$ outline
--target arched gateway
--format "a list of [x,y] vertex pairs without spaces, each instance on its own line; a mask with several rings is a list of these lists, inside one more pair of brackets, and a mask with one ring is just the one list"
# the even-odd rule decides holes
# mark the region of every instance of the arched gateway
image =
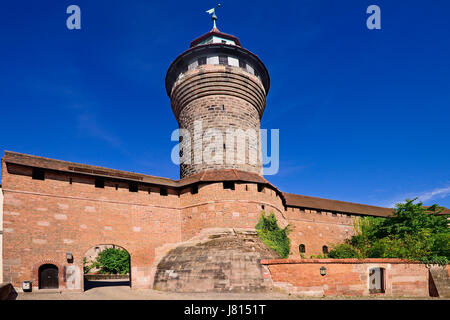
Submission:
[[125,286],[131,287],[131,260],[129,252],[123,247],[113,244],[100,244],[92,247],[84,254],[83,261],[83,267],[84,289],[85,291],[93,288],[100,287]]

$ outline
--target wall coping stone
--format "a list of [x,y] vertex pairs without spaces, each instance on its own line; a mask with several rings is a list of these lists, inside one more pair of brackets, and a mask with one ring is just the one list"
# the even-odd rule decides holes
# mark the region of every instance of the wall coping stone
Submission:
[[374,258],[362,259],[348,258],[346,259],[264,259],[259,262],[263,265],[291,264],[354,264],[377,263],[402,264],[424,264],[421,262],[395,258]]

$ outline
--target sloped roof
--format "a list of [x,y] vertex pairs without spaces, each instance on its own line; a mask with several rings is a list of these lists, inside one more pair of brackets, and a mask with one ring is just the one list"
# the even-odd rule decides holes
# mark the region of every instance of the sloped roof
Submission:
[[208,32],[197,38],[190,43],[191,48],[199,44],[205,40],[213,36],[217,36],[226,39],[234,41],[236,45],[241,46],[241,44],[238,38],[232,35],[224,33],[220,31],[216,28],[213,28]]
[[387,208],[368,205],[341,201],[307,196],[283,192],[283,194],[286,200],[286,204],[289,206],[306,208],[326,210],[327,211],[341,212],[365,215],[378,216],[382,216],[386,217],[392,214],[393,210],[392,208]]
[[[233,169],[213,170],[209,170],[198,173],[182,179],[178,180],[119,170],[102,167],[71,162],[24,154],[10,151],[5,151],[5,155],[2,160],[6,162],[21,165],[65,172],[75,173],[108,178],[125,180],[176,188],[182,188],[196,183],[207,182],[236,181],[259,183],[270,186],[279,194],[285,206],[354,214],[360,215],[377,216],[386,217],[392,214],[394,209],[349,202],[334,200],[282,192],[263,177],[257,174]],[[446,208],[441,214],[444,215],[450,215],[450,210]]]

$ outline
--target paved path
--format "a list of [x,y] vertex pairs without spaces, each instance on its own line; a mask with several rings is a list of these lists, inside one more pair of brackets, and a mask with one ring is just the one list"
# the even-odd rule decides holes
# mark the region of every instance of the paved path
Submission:
[[[342,299],[348,300],[349,299],[406,299],[402,297],[385,297],[381,296],[373,297],[328,297],[324,298],[310,297],[300,297],[276,292],[266,293],[171,293],[147,289],[137,290],[133,290],[128,286],[128,282],[121,282],[106,280],[104,281],[91,281],[85,292],[67,292],[43,291],[28,293],[18,293],[17,300],[271,300],[314,299],[329,299],[333,300]],[[437,299],[435,298],[429,298],[425,297],[424,299]]]

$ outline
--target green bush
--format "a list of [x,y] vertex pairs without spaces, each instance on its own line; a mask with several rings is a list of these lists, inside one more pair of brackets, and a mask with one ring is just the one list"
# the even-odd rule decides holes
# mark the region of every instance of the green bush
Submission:
[[109,248],[102,251],[98,254],[97,261],[100,267],[100,273],[107,274],[128,274],[130,265],[129,261],[130,257],[127,251],[120,249],[113,248]]
[[258,223],[255,227],[257,231],[258,235],[264,244],[270,248],[275,250],[282,258],[287,258],[290,253],[290,240],[288,236],[290,229],[288,225],[283,229],[278,226],[277,221],[275,215],[271,212],[267,217],[263,211],[261,218]]
[[329,252],[328,257],[331,258],[335,259],[352,258],[359,258],[358,250],[351,245],[347,243],[342,243],[333,247],[331,251]]
[[385,218],[363,217],[354,220],[355,235],[341,244],[336,245],[329,253],[330,258],[397,258],[420,261],[430,264],[448,264],[450,257],[450,231],[446,216],[438,215],[443,209],[435,205],[425,208],[421,202],[414,204],[415,199],[397,204],[392,216]]

